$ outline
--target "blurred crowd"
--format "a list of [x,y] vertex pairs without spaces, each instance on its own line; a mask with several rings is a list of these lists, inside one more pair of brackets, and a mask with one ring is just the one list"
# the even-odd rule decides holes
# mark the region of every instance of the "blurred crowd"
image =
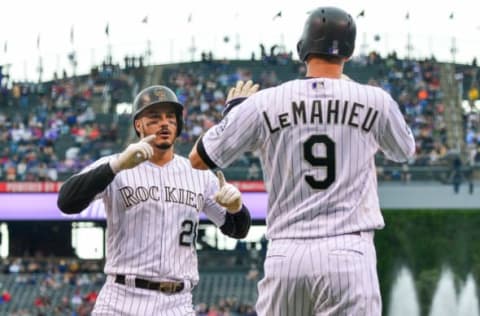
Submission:
[[[100,288],[105,281],[105,277],[101,271],[102,267],[100,261],[83,261],[72,258],[65,259],[61,258],[13,258],[4,260],[0,264],[2,275],[8,275],[14,277],[8,279],[0,278],[0,292],[3,296],[0,300],[0,311],[9,311],[8,315],[16,316],[39,315],[74,315],[81,316],[90,314],[96,300]],[[17,308],[8,308],[13,303]]]
[[244,304],[238,301],[234,298],[226,298],[218,301],[218,303],[209,305],[205,303],[200,303],[195,306],[195,311],[197,316],[255,316],[257,315],[253,306],[249,304]]
[[[101,288],[105,281],[105,276],[102,271],[104,263],[100,260],[81,260],[74,258],[40,257],[36,258],[11,258],[0,261],[0,314],[14,316],[65,315],[85,316],[90,315]],[[214,303],[210,304],[199,302],[194,305],[197,316],[256,316],[253,305],[244,303],[233,297],[220,299]],[[250,273],[244,277],[250,278]],[[256,276],[254,282],[258,281]],[[10,307],[13,303],[15,307]]]
[[464,84],[463,88],[464,92],[464,102],[463,106],[465,114],[463,124],[464,122],[465,139],[468,155],[468,162],[472,165],[480,162],[480,155],[477,147],[480,145],[480,94],[479,89],[480,73],[476,67],[464,69],[462,73]]
[[370,56],[370,62],[381,66],[378,74],[369,80],[368,84],[379,86],[390,94],[398,103],[403,114],[415,137],[417,147],[415,160],[409,164],[422,165],[431,165],[436,163],[448,153],[447,138],[447,132],[445,120],[445,106],[442,102],[442,93],[440,89],[440,76],[439,65],[433,60],[418,61],[414,60],[399,60],[394,53],[383,59],[376,55]]
[[[40,83],[9,82],[6,78],[0,78],[0,180],[13,181],[61,180],[101,156],[114,152],[125,145],[124,131],[130,129],[129,114],[122,114],[121,107],[122,102],[131,103],[135,95],[144,84],[148,84],[142,62],[127,58],[123,67],[109,63],[105,63],[96,68],[87,76],[69,77],[65,75],[50,82]],[[417,144],[417,156],[402,167],[406,176],[410,166],[447,165],[452,151],[447,142],[447,127],[442,92],[440,88],[440,65],[434,59],[422,60],[401,60],[393,53],[384,57],[373,52],[367,56],[359,57],[348,63],[347,72],[356,80],[380,87],[390,93],[398,103],[415,136]],[[292,60],[292,55],[272,46],[269,54],[263,46],[259,60],[252,59],[239,64],[213,58],[211,53],[202,53],[202,62],[165,67],[162,71],[162,83],[172,88],[185,106],[185,129],[179,138],[177,152],[185,155],[200,134],[220,120],[228,89],[238,80],[252,79],[264,88],[274,86],[287,80],[303,76],[305,72],[304,65]],[[477,149],[480,139],[478,108],[467,113],[464,121],[465,139],[471,160],[480,160]],[[249,153],[235,162],[232,168],[239,171],[232,176],[239,180],[254,180],[261,179],[260,163],[255,153]],[[384,180],[402,178],[402,172],[388,173],[382,168],[394,165],[378,154],[379,177]],[[479,98],[475,79],[468,89],[468,95],[472,103]],[[477,67],[472,66],[463,71],[467,74]],[[355,71],[363,75],[357,77]]]
[[[8,181],[42,181],[49,180],[56,181],[62,173],[70,174],[80,170],[99,156],[111,153],[116,146],[122,145],[119,139],[118,117],[113,116],[115,105],[122,102],[131,102],[132,97],[142,82],[143,74],[139,69],[105,63],[93,69],[89,75],[79,77],[55,76],[54,81],[42,83],[22,82],[10,82],[6,76],[0,82],[0,179]],[[110,113],[104,121],[99,120],[99,112]]]

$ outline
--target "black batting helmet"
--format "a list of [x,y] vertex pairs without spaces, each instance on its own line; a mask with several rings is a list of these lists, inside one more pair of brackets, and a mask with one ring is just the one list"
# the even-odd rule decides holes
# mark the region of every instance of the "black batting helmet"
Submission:
[[302,61],[306,61],[309,54],[313,54],[343,57],[350,57],[353,53],[355,44],[356,32],[356,25],[351,15],[341,9],[334,7],[321,7],[314,10],[309,16],[306,21],[302,35],[297,45],[297,49],[299,56]]
[[135,127],[135,121],[143,110],[150,107],[154,105],[163,104],[172,104],[175,108],[175,112],[177,120],[177,136],[179,136],[182,130],[183,126],[183,105],[179,102],[177,97],[173,91],[169,88],[165,86],[159,85],[154,85],[156,86],[151,86],[141,91],[136,97],[133,103],[133,122],[135,131],[138,137],[139,133]]

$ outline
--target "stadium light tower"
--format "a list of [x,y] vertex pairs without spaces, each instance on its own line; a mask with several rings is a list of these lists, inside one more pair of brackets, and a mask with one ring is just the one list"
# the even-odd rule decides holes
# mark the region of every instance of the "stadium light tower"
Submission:
[[42,82],[43,66],[43,59],[41,55],[40,54],[38,61],[37,68],[38,78],[38,82]]
[[451,46],[450,50],[452,57],[452,62],[454,65],[456,58],[456,54],[458,50],[457,49],[456,42],[456,38],[453,34],[451,41]]
[[108,21],[105,28],[105,33],[107,40],[107,53],[106,60],[107,64],[111,64],[112,62],[112,47],[110,39],[110,25]]
[[152,50],[151,45],[151,41],[152,40],[148,39],[146,45],[145,57],[146,61],[146,65],[150,65],[151,63]]
[[236,57],[237,61],[239,59],[239,55],[241,47],[240,41],[240,37],[238,33],[236,33],[236,39],[235,48],[234,46],[236,53]]
[[454,26],[454,12],[451,12],[449,16],[450,22],[451,20],[451,24],[450,28],[452,31],[451,45],[450,52],[452,56],[452,63],[454,64],[456,59],[457,47],[456,42],[456,38]]
[[37,47],[38,57],[38,61],[37,65],[36,70],[38,74],[38,82],[42,82],[41,81],[43,70],[43,61],[41,49],[41,36],[40,32],[37,36],[36,47]]
[[76,76],[76,72],[77,66],[78,65],[77,58],[75,50],[74,50],[70,52],[67,57],[72,68],[72,74],[74,78]]
[[146,45],[144,53],[145,66],[150,66],[151,64],[152,50],[150,35],[149,28],[149,17],[147,14],[141,21],[142,26],[144,34],[146,34]]
[[75,46],[74,26],[72,24],[70,31],[70,51],[67,56],[67,57],[72,68],[73,76],[74,77],[76,77],[76,71],[78,63],[77,60],[77,55],[76,51]]
[[407,33],[407,43],[406,47],[407,53],[407,59],[410,60],[412,55],[413,49],[412,41],[411,36],[411,32]]
[[[365,32],[363,32],[362,37],[362,43],[360,46],[360,55],[365,56],[367,56],[368,52],[367,33]],[[365,10],[363,10],[356,16],[357,22],[357,24],[360,24],[360,18],[365,19]]]
[[406,57],[407,55],[407,60],[410,60],[413,52],[414,47],[413,49],[411,30],[410,13],[409,11],[408,11],[405,16],[405,18],[407,26],[407,36],[406,53],[407,51]]
[[193,62],[195,57],[196,49],[197,49],[195,43],[195,38],[192,34],[191,41],[191,46],[189,47],[189,51],[191,55],[191,61]]

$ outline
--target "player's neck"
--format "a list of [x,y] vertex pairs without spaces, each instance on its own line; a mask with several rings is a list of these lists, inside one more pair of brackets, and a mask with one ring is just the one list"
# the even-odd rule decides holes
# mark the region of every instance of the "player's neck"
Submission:
[[307,64],[307,68],[306,77],[314,77],[335,78],[340,78],[343,71],[343,63],[331,63],[324,60],[315,58],[310,60]]
[[172,160],[174,156],[173,146],[166,150],[154,149],[154,154],[150,160],[153,163],[157,165],[162,166],[166,164]]

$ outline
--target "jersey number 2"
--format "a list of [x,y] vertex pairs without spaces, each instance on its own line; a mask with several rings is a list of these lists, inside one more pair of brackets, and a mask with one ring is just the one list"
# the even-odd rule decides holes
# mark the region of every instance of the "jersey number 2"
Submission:
[[[326,168],[326,178],[321,181],[316,180],[313,175],[305,175],[305,181],[314,189],[327,189],[335,180],[336,175],[335,172],[336,169],[335,164],[335,144],[333,140],[326,135],[312,135],[307,139],[303,145],[303,151],[305,160],[310,163],[314,167],[321,167]],[[313,148],[315,144],[321,144],[325,145],[326,153],[324,157],[318,157],[313,154]]]
[[184,220],[181,225],[182,227],[182,231],[180,234],[180,245],[184,246],[188,246],[195,245],[196,239],[197,226],[197,222],[194,223],[192,220]]

